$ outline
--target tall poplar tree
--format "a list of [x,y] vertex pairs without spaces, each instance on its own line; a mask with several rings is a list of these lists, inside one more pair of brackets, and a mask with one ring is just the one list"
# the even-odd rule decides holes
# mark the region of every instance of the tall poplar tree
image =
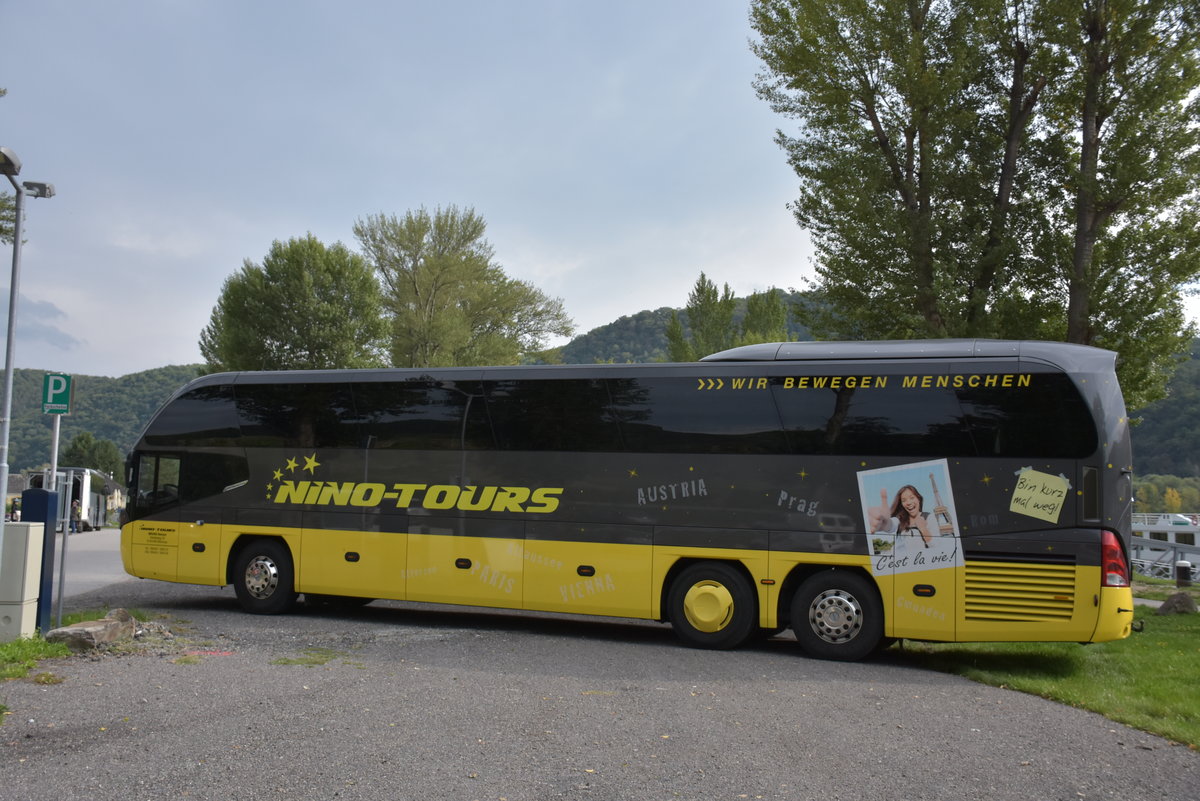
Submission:
[[706,355],[727,349],[734,344],[736,333],[733,327],[733,317],[736,306],[736,300],[729,285],[725,284],[721,291],[702,271],[689,295],[685,310],[690,331],[690,336],[685,332],[679,316],[673,311],[667,328],[668,356],[671,362],[682,362],[693,361]]
[[1175,355],[1184,351],[1191,333],[1183,317],[1180,290],[1200,274],[1196,219],[1199,166],[1197,15],[1183,0],[753,0],[750,19],[760,38],[751,46],[767,67],[756,88],[777,112],[799,120],[799,133],[776,135],[802,185],[792,212],[814,238],[819,300],[805,321],[818,335],[845,338],[961,336],[1041,337],[1106,346],[1122,353],[1119,369],[1131,407],[1161,395]]
[[550,335],[568,336],[574,328],[559,299],[547,296],[531,284],[509,277],[495,260],[493,249],[485,238],[486,222],[472,209],[461,210],[452,205],[445,209],[408,211],[402,219],[392,215],[372,215],[355,223],[354,232],[382,281],[386,311],[392,325],[390,351],[393,365],[422,367],[497,364],[514,364],[543,350]]

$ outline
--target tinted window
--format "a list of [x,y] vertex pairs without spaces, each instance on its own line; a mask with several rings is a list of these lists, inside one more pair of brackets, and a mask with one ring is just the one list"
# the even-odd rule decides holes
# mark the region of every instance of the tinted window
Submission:
[[231,386],[212,386],[192,390],[170,402],[152,421],[146,432],[145,441],[148,445],[169,447],[184,446],[223,446],[236,445],[239,436],[238,423]]
[[[491,446],[491,438],[485,427],[481,431],[480,423],[487,424],[479,382],[461,382],[418,380],[414,381],[379,383],[362,383],[354,386],[356,405],[372,448],[397,449],[456,449],[463,446],[465,436],[467,447]],[[464,418],[469,416],[472,422],[464,428]]]
[[1058,372],[1028,375],[1028,385],[1022,386],[959,389],[959,397],[965,417],[969,422],[981,454],[1006,457],[1039,456],[1043,458],[1082,458],[1095,452],[1098,443],[1093,419],[1084,401],[1069,377]]
[[904,388],[900,376],[873,376],[865,386],[847,376],[827,382],[838,386],[784,388],[783,379],[776,379],[773,387],[779,402],[781,415],[795,451],[801,453],[913,456],[974,456],[974,446],[952,390]]
[[698,378],[672,378],[622,379],[609,382],[614,412],[620,423],[623,441],[628,450],[638,452],[744,453],[787,453],[787,447],[771,393],[765,388],[734,389],[730,386],[715,389]]
[[216,495],[247,481],[249,477],[248,464],[244,458],[230,455],[192,452],[183,455],[179,468],[179,488],[181,500],[188,502],[196,501]]
[[1095,451],[1096,439],[1092,419],[1070,379],[1061,373],[1011,375],[1007,380],[1010,386],[983,386],[972,375],[930,376],[873,376],[867,379],[847,376],[773,379],[772,385],[792,448],[798,453],[928,457],[997,456],[1020,458],[1079,458]]
[[163,456],[142,454],[138,460],[136,493],[131,499],[133,506],[149,511],[172,505],[178,502],[180,497],[180,459],[176,456]]
[[584,379],[543,380],[514,380],[487,382],[487,406],[498,447],[507,450],[583,451],[622,451],[619,430],[609,410],[609,395],[604,381]]
[[322,383],[318,384],[280,384],[240,385],[236,387],[236,402],[246,446],[315,448],[324,447],[362,447],[364,439],[357,419],[349,384]]

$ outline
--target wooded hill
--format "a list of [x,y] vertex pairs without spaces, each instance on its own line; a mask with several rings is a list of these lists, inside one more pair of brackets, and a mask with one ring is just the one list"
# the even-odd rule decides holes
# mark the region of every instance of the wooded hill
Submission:
[[[78,432],[90,432],[95,438],[113,441],[124,456],[129,451],[152,414],[182,385],[198,374],[199,365],[157,368],[117,378],[73,375],[73,413],[61,419],[60,454]],[[1133,439],[1137,475],[1159,474],[1200,477],[1200,361],[1200,339],[1193,343],[1192,359],[1182,364],[1171,383],[1168,397],[1136,412]],[[568,363],[665,361],[666,348],[665,329],[672,309],[663,308],[624,317],[577,337],[561,349],[563,360]],[[40,404],[44,371],[20,369],[14,371],[13,420],[10,435],[9,466],[12,473],[49,464],[52,426],[51,416],[42,414]],[[792,336],[797,339],[807,338],[804,330],[793,326]]]
[[[116,444],[123,456],[127,454],[153,413],[182,385],[198,375],[199,365],[162,367],[116,378],[72,375],[72,413],[62,417],[60,425],[60,454],[64,451],[74,436],[82,432],[89,432],[97,439],[106,439]],[[24,469],[48,466],[51,460],[52,416],[41,412],[42,387],[46,370],[16,369],[14,373],[12,420],[10,431],[9,458],[10,474],[16,474]]]

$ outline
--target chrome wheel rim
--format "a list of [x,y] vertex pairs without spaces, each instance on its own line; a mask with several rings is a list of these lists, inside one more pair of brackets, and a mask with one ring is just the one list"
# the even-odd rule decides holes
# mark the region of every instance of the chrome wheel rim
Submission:
[[814,633],[823,641],[833,644],[841,644],[852,640],[861,631],[864,621],[863,607],[854,596],[845,590],[829,588],[815,597],[809,607],[809,623]]
[[250,560],[245,570],[244,587],[252,597],[261,600],[266,599],[273,595],[279,584],[279,568],[273,559],[265,555],[259,555]]

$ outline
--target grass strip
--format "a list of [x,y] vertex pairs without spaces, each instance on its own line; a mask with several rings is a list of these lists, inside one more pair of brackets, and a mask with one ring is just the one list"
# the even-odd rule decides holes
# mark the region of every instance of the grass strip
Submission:
[[1200,634],[1200,614],[1157,616],[1150,607],[1137,607],[1134,619],[1144,621],[1144,630],[1124,640],[1086,645],[1070,643],[980,643],[934,644],[906,642],[903,650],[889,652],[901,661],[927,669],[960,675],[988,685],[1017,690],[1095,712],[1120,723],[1200,749]]

